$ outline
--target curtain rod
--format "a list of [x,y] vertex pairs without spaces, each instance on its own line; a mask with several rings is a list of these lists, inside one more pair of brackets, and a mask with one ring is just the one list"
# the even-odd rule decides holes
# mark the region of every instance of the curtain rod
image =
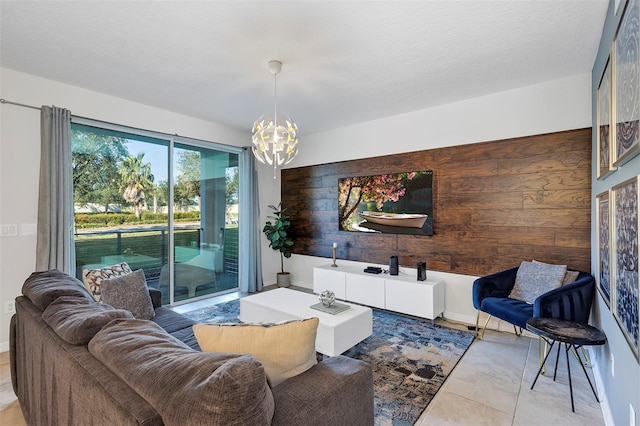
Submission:
[[[97,122],[102,123],[108,125],[116,126],[122,129],[126,129],[127,128],[135,131],[139,131],[153,133],[156,135],[162,135],[170,137],[176,137],[188,140],[196,141],[200,141],[210,143],[217,145],[222,145],[228,147],[227,145],[216,143],[218,142],[209,141],[191,137],[179,135],[178,133],[171,134],[167,133],[144,129],[136,128],[129,126],[119,124],[76,115],[72,114],[71,113],[71,117],[78,119],[78,121],[86,120],[92,122]],[[42,108],[34,106],[17,102],[9,101],[3,98],[0,98],[0,104],[8,104],[38,110]],[[239,148],[245,148],[244,146]]]
[[0,104],[9,104],[24,107],[37,110],[40,110],[41,108],[34,106],[6,100],[7,99],[0,98]]

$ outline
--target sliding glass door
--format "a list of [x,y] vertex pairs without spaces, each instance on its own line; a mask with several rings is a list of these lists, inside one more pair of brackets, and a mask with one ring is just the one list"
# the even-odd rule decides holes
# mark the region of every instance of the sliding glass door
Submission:
[[238,288],[238,208],[239,204],[238,181],[240,149],[195,140],[183,139],[110,125],[103,127],[74,122],[72,126],[72,152],[75,227],[76,275],[82,280],[82,271],[103,268],[126,262],[132,270],[143,269],[148,285],[163,291],[163,304],[175,304]]

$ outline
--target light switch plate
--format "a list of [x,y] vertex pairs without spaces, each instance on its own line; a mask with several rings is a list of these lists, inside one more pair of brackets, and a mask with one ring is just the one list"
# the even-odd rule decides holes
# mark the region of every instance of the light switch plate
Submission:
[[0,225],[0,237],[4,237],[17,236],[18,234],[18,225],[16,224],[4,224]]

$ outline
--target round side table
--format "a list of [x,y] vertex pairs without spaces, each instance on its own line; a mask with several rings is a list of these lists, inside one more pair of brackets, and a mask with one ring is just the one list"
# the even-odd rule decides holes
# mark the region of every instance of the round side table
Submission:
[[526,321],[526,328],[533,333],[538,335],[548,343],[550,347],[540,367],[531,387],[533,389],[537,380],[541,373],[554,344],[559,341],[554,373],[554,382],[556,377],[561,344],[564,343],[571,399],[572,412],[575,412],[569,358],[569,350],[573,349],[588,381],[592,391],[597,401],[600,402],[582,361],[579,354],[578,349],[584,346],[605,344],[607,340],[605,334],[597,328],[589,325],[553,318],[534,317]]

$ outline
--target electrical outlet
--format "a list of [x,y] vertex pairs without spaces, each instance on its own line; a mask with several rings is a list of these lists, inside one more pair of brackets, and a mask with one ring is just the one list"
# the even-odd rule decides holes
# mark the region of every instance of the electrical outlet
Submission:
[[5,301],[4,308],[4,313],[7,314],[14,314],[15,312],[15,301],[11,300],[12,301]]
[[615,373],[614,362],[614,356],[612,352],[610,355],[611,372],[611,376],[614,377]]

